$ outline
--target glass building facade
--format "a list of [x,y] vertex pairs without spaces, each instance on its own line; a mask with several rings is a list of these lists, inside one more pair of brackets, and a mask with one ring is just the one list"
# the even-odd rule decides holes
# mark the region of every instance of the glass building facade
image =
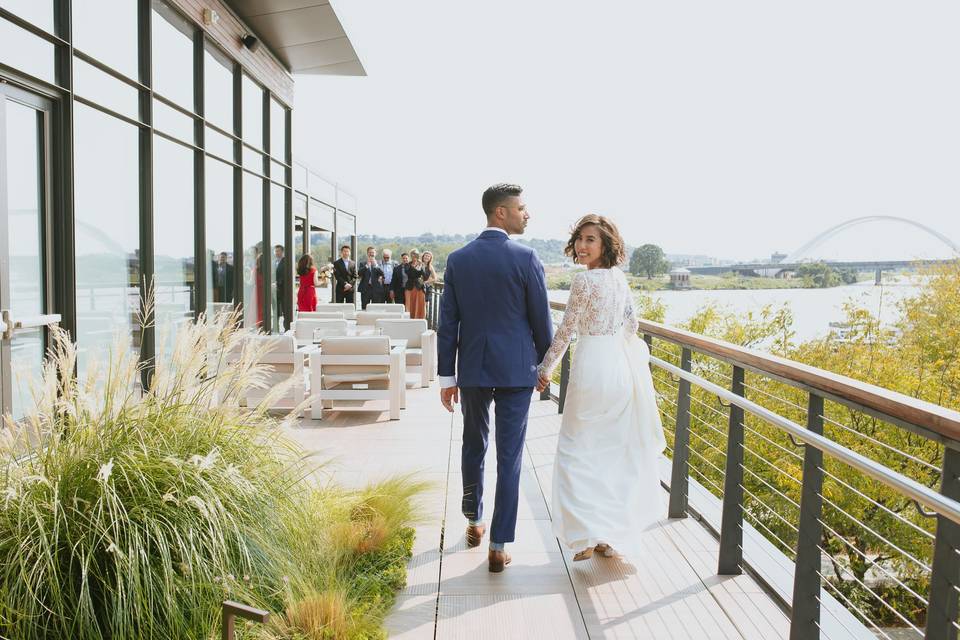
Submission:
[[[0,0],[0,308],[4,315],[0,345],[0,411],[22,416],[30,396],[26,380],[39,373],[47,343],[47,328],[54,320],[70,331],[79,347],[78,372],[82,377],[90,357],[117,342],[137,353],[147,364],[164,357],[178,328],[198,315],[241,306],[244,325],[274,332],[290,327],[296,294],[295,261],[306,249],[326,264],[336,244],[356,242],[356,199],[293,160],[290,93],[271,89],[278,75],[293,86],[278,62],[274,71],[229,53],[218,38],[181,8],[191,4],[176,0]],[[142,323],[144,299],[151,302],[153,322]]]

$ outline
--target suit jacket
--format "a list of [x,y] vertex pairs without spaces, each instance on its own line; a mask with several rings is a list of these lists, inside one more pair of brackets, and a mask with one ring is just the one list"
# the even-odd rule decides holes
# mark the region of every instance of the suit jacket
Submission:
[[537,382],[536,368],[549,348],[552,338],[552,324],[543,267],[534,250],[513,241],[498,231],[484,231],[475,240],[450,254],[446,264],[438,340],[438,372],[440,376],[453,376],[456,369],[458,387],[535,387]]
[[285,290],[286,279],[287,261],[286,256],[283,256],[278,262],[275,271],[275,280],[277,288],[279,294],[282,295]]
[[224,302],[233,300],[233,275],[234,267],[228,263],[224,265],[225,270],[224,277],[224,284],[221,288],[219,277],[219,263],[212,260],[212,283],[213,289],[217,294],[218,301]]
[[389,289],[394,291],[396,300],[402,300],[405,292],[403,281],[404,280],[405,266],[401,263],[395,262],[394,270],[391,283]]
[[341,257],[334,262],[334,275],[336,282],[336,292],[341,293],[344,289],[344,284],[348,282],[353,286],[355,291],[357,276],[357,267],[355,261],[350,260],[349,270]]
[[365,262],[360,265],[358,273],[358,291],[362,293],[374,293],[380,291],[383,286],[380,279],[384,276],[382,268],[376,262],[372,268],[367,265],[369,264]]

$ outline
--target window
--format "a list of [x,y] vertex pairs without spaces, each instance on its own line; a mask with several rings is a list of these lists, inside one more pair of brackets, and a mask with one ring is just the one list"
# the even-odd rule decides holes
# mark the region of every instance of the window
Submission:
[[338,210],[337,215],[337,224],[336,231],[339,237],[344,238],[348,236],[352,236],[356,234],[355,217]]
[[36,26],[41,28],[50,33],[54,33],[54,4],[53,0],[3,0],[3,8],[12,13]]
[[232,308],[234,300],[235,272],[234,247],[234,203],[233,192],[234,169],[228,165],[209,157],[205,160],[205,217],[207,277],[207,314],[212,315]]
[[286,255],[285,250],[286,188],[275,184],[270,184],[270,237],[272,265],[271,278],[274,294],[271,299],[272,312],[271,319],[272,332],[280,332],[284,306],[283,299],[288,297],[289,288],[285,286],[286,278],[283,272],[293,270],[287,259],[281,264],[280,258]]
[[133,79],[139,79],[138,66],[138,3],[129,0],[106,2],[102,0],[72,0],[73,40],[75,47],[90,56]]
[[53,83],[55,78],[54,67],[54,45],[10,22],[0,18],[0,62],[23,71],[48,82]]
[[310,223],[312,227],[333,231],[335,223],[335,210],[331,207],[320,202],[312,198],[309,203],[310,207],[309,212]]
[[242,80],[242,137],[245,142],[259,149],[263,148],[263,89],[244,73]]
[[102,359],[117,334],[132,349],[139,349],[140,337],[136,319],[140,308],[139,219],[139,133],[137,127],[78,103],[75,110],[75,225],[77,336],[79,351],[78,370],[82,376],[92,354],[99,352]]
[[154,213],[154,280],[156,335],[156,352],[158,360],[168,355],[179,327],[193,318],[194,306],[194,190],[193,150],[155,135],[154,140]]
[[286,109],[278,102],[271,97],[270,104],[270,153],[272,157],[282,162],[286,162],[287,153],[286,134]]
[[208,126],[205,132],[205,147],[207,151],[220,157],[226,160],[234,161],[234,139],[222,134]]
[[243,275],[243,315],[244,325],[248,327],[262,326],[263,317],[265,285],[269,286],[269,276],[263,278],[263,179],[244,172],[242,189],[243,197],[242,233],[243,259],[242,263]]
[[75,91],[77,95],[85,98],[135,120],[139,120],[139,93],[137,89],[91,65],[78,58],[74,58],[74,73]]
[[153,120],[155,128],[188,143],[194,143],[194,119],[155,98],[153,102]]
[[170,100],[193,111],[194,107],[193,50],[193,26],[163,1],[154,0],[152,13],[153,69],[153,87],[155,91]]
[[232,134],[235,130],[233,119],[234,102],[233,97],[233,64],[221,53],[208,45],[204,52],[204,102],[205,118],[219,128]]
[[334,184],[311,172],[308,177],[308,190],[310,195],[330,205],[335,205],[337,196],[336,187]]

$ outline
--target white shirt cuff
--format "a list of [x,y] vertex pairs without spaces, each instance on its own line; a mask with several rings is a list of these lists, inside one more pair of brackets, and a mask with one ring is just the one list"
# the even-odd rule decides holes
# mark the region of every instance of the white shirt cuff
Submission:
[[439,376],[439,384],[441,389],[453,387],[457,386],[457,381],[455,376]]

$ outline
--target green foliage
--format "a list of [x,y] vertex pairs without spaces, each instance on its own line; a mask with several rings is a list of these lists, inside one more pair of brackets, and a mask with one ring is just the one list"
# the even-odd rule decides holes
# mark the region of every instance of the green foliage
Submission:
[[[412,502],[424,485],[401,477],[353,493],[310,481],[318,465],[282,433],[282,424],[262,411],[239,406],[245,388],[266,385],[267,366],[257,364],[261,355],[236,327],[235,315],[180,328],[169,359],[159,363],[150,388],[141,394],[132,385],[141,375],[135,354],[118,348],[104,366],[89,364],[82,382],[73,377],[77,354],[66,333],[55,331],[56,343],[36,393],[37,411],[3,443],[3,501],[0,507],[0,636],[16,640],[49,639],[206,638],[218,630],[220,602],[229,598],[277,612],[269,638],[293,639],[299,632],[289,613],[318,593],[339,594],[324,601],[343,603],[341,621],[346,637],[376,637],[397,588],[402,584],[415,509]],[[221,360],[226,352],[239,353],[239,362],[228,367]],[[311,638],[327,632],[314,626]],[[281,384],[270,394],[285,394]],[[24,442],[33,443],[24,456]]]
[[[845,334],[794,344],[789,309],[764,309],[759,315],[738,317],[715,307],[705,307],[686,323],[687,329],[743,346],[766,349],[793,360],[958,410],[960,402],[960,262],[933,271],[919,294],[900,303],[900,320],[893,326],[883,326],[871,311],[851,303],[845,306]],[[916,595],[928,596],[935,520],[922,517],[906,498],[828,456],[824,459],[824,531],[821,544],[831,568],[824,573],[826,589],[843,603],[859,609],[878,625],[924,625],[925,607]],[[748,414],[744,476],[746,520],[791,558],[795,549],[803,454],[781,431]],[[824,434],[840,444],[928,486],[939,487],[943,449],[938,443],[852,408],[826,400]],[[712,396],[694,387],[691,408],[691,476],[718,497],[722,497],[727,423],[727,412]],[[762,375],[746,372],[747,398],[800,424],[807,423],[807,392]],[[694,354],[693,371],[729,389],[731,366],[714,359]],[[656,373],[656,387],[665,400],[675,400],[677,391],[674,382],[661,372]],[[653,353],[678,365],[679,348],[656,340]],[[665,401],[662,410],[672,448],[673,406]]]
[[652,244],[644,244],[634,250],[630,259],[630,273],[634,275],[645,275],[650,280],[656,275],[664,273],[668,270],[670,265],[666,260],[663,250],[659,246]]
[[796,275],[804,282],[804,286],[808,288],[825,288],[837,286],[841,284],[852,284],[858,281],[858,271],[851,269],[835,269],[822,262],[801,264],[797,270]]

